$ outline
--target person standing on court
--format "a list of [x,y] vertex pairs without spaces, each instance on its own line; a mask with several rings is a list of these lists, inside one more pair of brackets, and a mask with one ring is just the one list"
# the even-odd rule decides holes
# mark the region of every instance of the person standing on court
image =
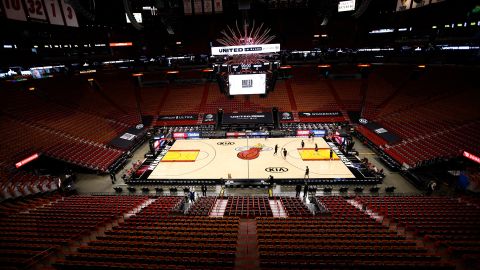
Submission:
[[208,195],[206,194],[207,190],[207,186],[204,184],[203,183],[201,188],[202,192],[202,196],[204,196],[204,197]]
[[309,168],[310,167],[306,166],[305,175],[304,174],[304,179],[307,178],[309,178]]
[[307,181],[305,181],[304,190],[304,196],[303,194],[304,198],[308,196],[308,192],[309,188]]
[[334,150],[330,149],[330,160],[334,159],[333,158],[333,151]]
[[316,142],[315,145],[315,152],[318,152],[318,146]]
[[295,191],[296,189],[296,197],[299,197],[301,192],[302,188],[301,184],[297,184],[296,187]]
[[268,179],[268,184],[273,187],[274,183],[274,178],[271,174]]
[[273,153],[274,156],[277,155],[278,149],[278,144],[276,144],[274,148],[274,155]]
[[302,139],[301,144],[301,148],[303,149],[305,145],[304,141]]
[[287,152],[286,148],[283,148],[283,151],[284,159],[286,159],[287,155],[288,152]]

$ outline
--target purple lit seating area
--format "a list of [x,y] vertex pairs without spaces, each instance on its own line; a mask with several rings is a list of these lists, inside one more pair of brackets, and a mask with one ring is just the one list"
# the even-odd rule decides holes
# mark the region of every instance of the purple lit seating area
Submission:
[[395,269],[454,269],[453,265],[441,261],[441,257],[427,251],[424,247],[417,246],[416,241],[407,239],[379,223],[353,206],[342,197],[317,197],[330,211],[332,216],[276,218],[256,217],[260,257],[260,266],[264,269],[382,269],[390,268]]
[[192,217],[172,215],[174,207],[182,201],[183,197],[160,197],[144,208],[138,213],[111,229],[105,232],[105,236],[97,236],[95,240],[91,241],[86,245],[80,246],[76,252],[67,253],[64,259],[57,261],[54,266],[58,269],[116,269],[120,268],[141,269],[188,269],[192,268],[199,269],[233,269],[238,235],[239,219],[235,217],[226,218]]
[[436,248],[446,248],[448,253],[454,258],[462,258],[462,256],[475,256],[480,263],[480,208],[478,204],[472,204],[472,202],[478,202],[478,199],[441,197],[405,196],[403,197],[359,197],[358,202],[364,205],[369,209],[389,219],[391,223],[396,223],[398,227],[404,228],[408,231],[412,232],[429,242],[433,242]]
[[55,196],[30,204],[31,208],[25,209],[17,213],[11,213],[7,216],[3,216],[0,220],[1,231],[0,236],[1,250],[0,261],[3,269],[22,269],[30,267],[68,244],[90,235],[90,233],[137,207],[145,201],[146,197],[134,196],[77,196],[61,198]]

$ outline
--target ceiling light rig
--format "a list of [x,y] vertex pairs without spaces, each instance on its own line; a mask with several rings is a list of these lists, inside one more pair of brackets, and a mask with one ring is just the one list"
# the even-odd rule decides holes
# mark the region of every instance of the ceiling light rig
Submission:
[[[257,28],[254,20],[251,25],[246,21],[244,21],[240,28],[237,20],[234,27],[227,26],[227,29],[221,31],[222,37],[217,39],[217,42],[225,46],[232,46],[253,45],[268,44],[277,36],[270,34],[271,29],[267,27],[264,27],[264,23],[261,23]],[[260,54],[247,54],[243,55],[233,55],[231,60],[226,63],[233,63],[252,64],[256,62],[264,62],[264,57]]]

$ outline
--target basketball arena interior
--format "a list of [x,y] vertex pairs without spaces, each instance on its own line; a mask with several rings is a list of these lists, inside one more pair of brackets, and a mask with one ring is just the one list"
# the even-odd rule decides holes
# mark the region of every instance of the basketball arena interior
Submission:
[[135,0],[110,1],[86,0],[1,0],[0,11],[0,269],[70,270],[77,269],[405,269],[459,270],[480,269],[480,2],[476,0]]

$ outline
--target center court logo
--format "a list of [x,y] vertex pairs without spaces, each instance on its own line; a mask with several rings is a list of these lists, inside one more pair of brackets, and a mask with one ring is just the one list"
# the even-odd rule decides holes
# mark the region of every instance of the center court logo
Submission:
[[248,146],[244,146],[235,148],[236,151],[240,152],[236,154],[239,159],[246,160],[252,160],[258,158],[260,154],[260,152],[266,151],[270,151],[273,149],[270,147],[268,147],[260,143],[250,147]]
[[288,168],[284,167],[269,167],[265,168],[265,171],[271,173],[283,173],[288,172]]
[[235,145],[235,142],[228,141],[224,141],[222,142],[217,142],[217,145],[224,146]]

